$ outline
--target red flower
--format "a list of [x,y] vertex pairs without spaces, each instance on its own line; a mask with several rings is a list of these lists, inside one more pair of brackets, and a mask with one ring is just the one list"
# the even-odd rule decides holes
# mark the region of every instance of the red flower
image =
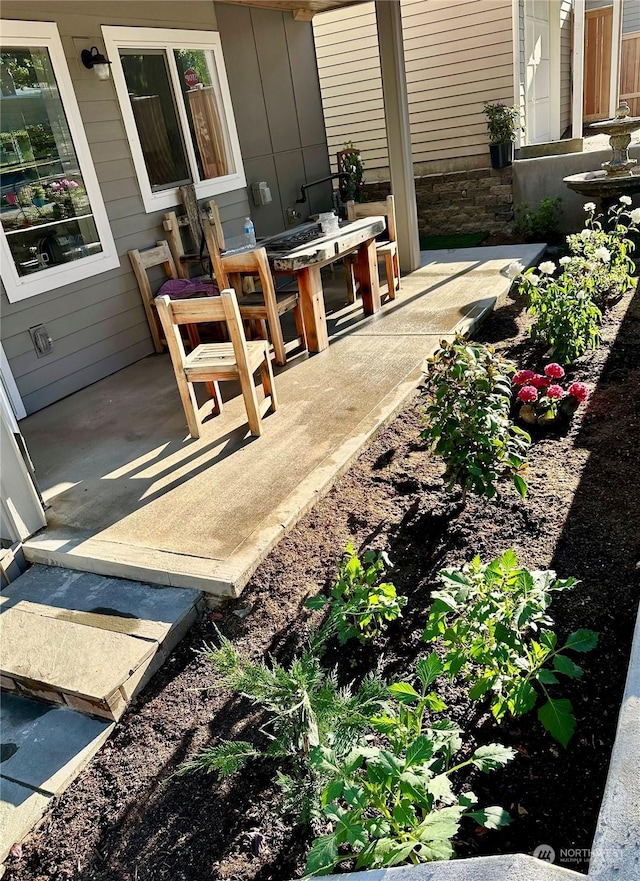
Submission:
[[537,389],[541,390],[547,388],[551,383],[550,379],[546,377],[541,375],[535,374],[531,380],[530,379],[530,384]]
[[528,384],[532,380],[535,375],[533,371],[529,370],[521,370],[516,372],[513,378],[513,384],[519,386],[523,386]]
[[574,382],[569,386],[568,390],[568,394],[576,399],[580,402],[585,402],[589,395],[589,391],[587,387],[584,383],[578,382]]
[[561,399],[564,395],[564,391],[560,385],[556,384],[549,386],[546,392],[546,396],[551,399]]
[[520,390],[517,397],[521,401],[525,403],[530,403],[535,402],[538,398],[538,393],[536,389],[531,385],[524,385]]
[[559,364],[555,363],[550,363],[545,367],[544,372],[546,376],[555,379],[560,379],[564,377],[565,373],[564,369]]

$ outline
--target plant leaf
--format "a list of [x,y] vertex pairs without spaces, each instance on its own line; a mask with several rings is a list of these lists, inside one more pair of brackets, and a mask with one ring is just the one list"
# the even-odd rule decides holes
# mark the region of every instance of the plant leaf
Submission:
[[419,735],[408,747],[406,752],[405,769],[413,766],[422,764],[427,759],[431,758],[434,750],[432,741],[424,735]]
[[557,699],[555,700],[550,700],[541,706],[538,711],[538,719],[549,733],[561,744],[566,747],[575,730],[576,724],[572,706],[570,701],[566,699]]
[[587,652],[593,649],[597,644],[599,635],[595,632],[587,629],[580,629],[570,634],[564,646],[564,650],[570,649],[579,652]]
[[312,610],[319,610],[325,607],[328,601],[327,597],[321,594],[316,595],[308,598],[307,599],[304,604],[305,608]]
[[504,766],[515,757],[515,750],[496,743],[492,743],[478,748],[474,753],[472,757],[472,763],[482,771],[489,771]]
[[506,810],[498,806],[491,806],[482,810],[468,813],[468,816],[472,817],[480,825],[488,829],[498,829],[510,824],[512,818]]
[[307,857],[305,869],[305,874],[318,876],[329,874],[340,860],[337,845],[334,834],[322,836],[315,840]]
[[389,688],[389,691],[396,699],[402,703],[414,703],[421,697],[414,687],[408,682],[393,683]]
[[572,679],[577,679],[581,678],[584,672],[580,666],[576,664],[569,658],[561,654],[559,654],[554,657],[553,662],[554,669],[558,672],[563,674]]
[[444,670],[443,664],[437,654],[433,652],[426,657],[419,660],[416,666],[416,673],[425,691]]

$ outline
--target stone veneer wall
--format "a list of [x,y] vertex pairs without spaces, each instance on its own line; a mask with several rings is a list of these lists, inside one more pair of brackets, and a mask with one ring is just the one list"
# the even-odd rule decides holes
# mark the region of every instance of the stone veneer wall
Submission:
[[[512,167],[499,170],[489,168],[429,175],[415,178],[419,228],[421,234],[430,235],[482,232],[508,234],[512,233],[514,220],[513,201],[513,180]],[[390,182],[365,184],[366,201],[372,201],[385,198],[390,192]]]

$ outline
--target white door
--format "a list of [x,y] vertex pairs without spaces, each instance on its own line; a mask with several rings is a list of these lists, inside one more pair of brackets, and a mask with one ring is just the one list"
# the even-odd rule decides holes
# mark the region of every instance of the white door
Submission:
[[46,525],[46,520],[41,498],[33,476],[33,467],[16,419],[25,415],[24,408],[3,350],[0,344],[0,538],[12,542],[23,540]]
[[555,16],[560,0],[524,0],[525,58],[526,67],[525,90],[526,107],[524,140],[526,144],[537,144],[549,142],[559,137],[559,117],[556,126],[554,92],[559,90],[559,73],[555,69],[554,49],[556,40],[559,36],[553,28],[560,28]]

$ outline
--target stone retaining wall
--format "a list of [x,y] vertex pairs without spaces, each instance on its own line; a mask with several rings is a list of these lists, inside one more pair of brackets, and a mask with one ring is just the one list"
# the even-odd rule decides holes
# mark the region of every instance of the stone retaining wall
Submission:
[[[512,167],[499,170],[489,168],[437,174],[415,178],[419,228],[422,235],[434,235],[479,232],[510,234],[513,230],[514,215],[513,208],[513,180]],[[372,201],[385,198],[390,192],[390,182],[365,185],[366,201]]]

